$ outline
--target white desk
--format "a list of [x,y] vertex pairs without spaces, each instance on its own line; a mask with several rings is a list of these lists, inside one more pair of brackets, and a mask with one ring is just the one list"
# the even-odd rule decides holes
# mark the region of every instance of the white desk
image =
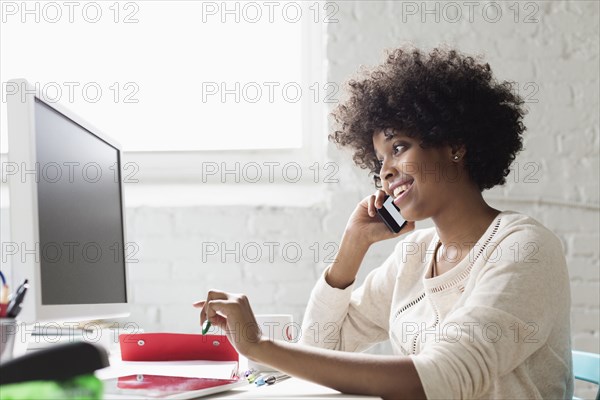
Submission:
[[[253,384],[244,385],[238,388],[225,392],[201,398],[204,399],[221,399],[225,400],[242,399],[309,399],[313,400],[350,399],[379,399],[378,397],[351,395],[343,394],[335,390],[307,381],[296,378],[292,378],[270,385],[257,386]],[[120,354],[116,353],[110,355],[110,360],[111,366],[102,370],[98,371],[96,375],[102,379],[115,377],[137,373],[164,375],[172,374],[176,376],[191,376],[187,374],[181,375],[176,371],[177,365],[162,365],[157,363],[156,367],[152,367],[151,363],[141,363],[135,369],[139,368],[139,371],[134,372],[131,363],[124,363],[121,361]],[[246,370],[247,361],[244,359],[240,359],[240,370]],[[223,367],[220,372],[222,377]]]
[[335,390],[310,382],[296,378],[291,378],[269,386],[266,385],[258,387],[250,383],[248,388],[235,389],[230,391],[206,397],[204,399],[294,399],[298,400],[302,399],[321,400],[344,399],[381,399],[377,397],[343,394]]

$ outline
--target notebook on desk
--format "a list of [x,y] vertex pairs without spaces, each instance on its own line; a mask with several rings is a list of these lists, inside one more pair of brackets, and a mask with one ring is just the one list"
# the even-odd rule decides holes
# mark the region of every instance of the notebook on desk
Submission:
[[192,399],[226,391],[249,383],[244,379],[223,379],[201,378],[136,374],[134,375],[123,376],[104,381],[104,399]]

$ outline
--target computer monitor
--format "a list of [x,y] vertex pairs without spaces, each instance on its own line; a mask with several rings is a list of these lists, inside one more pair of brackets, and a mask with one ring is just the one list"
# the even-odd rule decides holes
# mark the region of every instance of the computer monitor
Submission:
[[11,246],[4,246],[4,250],[10,251],[14,285],[28,278],[30,286],[18,319],[24,323],[79,321],[123,317],[128,315],[128,288],[122,179],[121,174],[121,148],[117,143],[81,118],[55,102],[24,80],[10,80],[6,85],[8,136],[8,163],[4,172],[8,178]]

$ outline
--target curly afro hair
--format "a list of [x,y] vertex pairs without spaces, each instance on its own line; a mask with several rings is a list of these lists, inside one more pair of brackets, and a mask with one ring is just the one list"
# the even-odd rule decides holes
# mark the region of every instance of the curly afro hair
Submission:
[[332,114],[339,127],[328,138],[339,146],[348,146],[354,150],[353,159],[358,166],[373,173],[376,186],[380,188],[381,182],[379,176],[380,165],[375,155],[372,139],[374,132],[386,129],[397,130],[420,141],[422,147],[453,146],[465,146],[465,165],[470,178],[482,191],[504,183],[516,154],[522,149],[522,135],[525,130],[522,120],[526,112],[523,106],[524,102],[513,90],[513,83],[505,81],[500,83],[493,78],[489,64],[478,63],[473,57],[463,55],[455,50],[434,49],[428,55],[417,49],[397,49],[388,53],[386,63],[366,72],[366,76],[353,79],[348,82],[350,97],[345,103],[339,105]]

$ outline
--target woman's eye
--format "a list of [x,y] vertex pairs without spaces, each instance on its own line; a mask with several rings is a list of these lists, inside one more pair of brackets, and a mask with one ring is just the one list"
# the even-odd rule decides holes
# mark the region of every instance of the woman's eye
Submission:
[[394,145],[393,148],[394,154],[396,154],[400,152],[405,146],[403,145]]

